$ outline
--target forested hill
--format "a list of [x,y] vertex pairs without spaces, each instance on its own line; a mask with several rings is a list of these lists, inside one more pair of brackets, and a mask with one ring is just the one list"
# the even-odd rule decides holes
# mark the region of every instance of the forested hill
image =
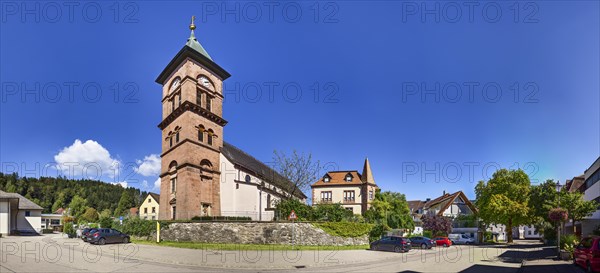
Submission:
[[121,215],[128,212],[129,208],[139,206],[148,193],[132,187],[124,188],[119,185],[115,185],[99,181],[82,179],[80,180],[68,179],[64,177],[43,177],[37,178],[19,177],[17,173],[9,174],[0,173],[0,190],[7,192],[13,192],[18,193],[44,208],[43,213],[51,213],[60,207],[64,208],[68,208],[74,197],[79,196],[85,200],[85,206],[94,208],[99,212],[110,210],[110,213],[116,216]]

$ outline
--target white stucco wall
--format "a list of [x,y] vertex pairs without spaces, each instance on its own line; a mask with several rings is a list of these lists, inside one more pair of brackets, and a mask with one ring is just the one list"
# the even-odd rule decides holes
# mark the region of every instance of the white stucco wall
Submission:
[[16,229],[22,231],[27,230],[31,230],[40,233],[42,228],[41,227],[41,210],[29,210],[30,212],[30,216],[25,216],[26,214],[26,210],[19,210],[17,214],[17,225]]
[[[159,205],[158,200],[154,200],[149,194],[146,199],[144,201],[140,206],[139,211],[139,216],[141,219],[154,220],[152,219],[153,215],[157,220],[158,218],[159,209]],[[152,213],[152,208],[155,208],[155,213]],[[144,213],[145,209],[147,210],[147,213]],[[150,202],[147,201],[150,200]]]
[[7,201],[0,201],[0,234],[9,234],[10,230],[10,213],[9,215],[10,207],[10,203]]
[[[221,215],[226,216],[244,216],[251,217],[253,220],[272,221],[275,213],[271,210],[265,210],[268,206],[267,201],[269,194],[271,199],[272,209],[279,198],[274,194],[264,191],[259,190],[257,185],[261,185],[263,181],[257,177],[236,168],[234,164],[228,160],[225,156],[221,154],[220,161],[222,173],[221,174],[220,198],[221,202]],[[273,185],[265,182],[265,188],[273,189]],[[246,175],[250,175],[250,184],[245,183]],[[276,191],[281,192],[281,189],[275,188]]]

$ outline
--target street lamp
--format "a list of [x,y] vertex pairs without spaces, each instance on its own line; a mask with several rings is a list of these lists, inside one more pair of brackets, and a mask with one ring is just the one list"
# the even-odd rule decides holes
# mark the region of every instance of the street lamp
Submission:
[[[561,223],[559,220],[557,223],[557,253],[559,260],[560,258],[560,231]],[[556,186],[558,200],[557,207],[560,208],[560,192],[561,188],[560,181],[557,181]]]

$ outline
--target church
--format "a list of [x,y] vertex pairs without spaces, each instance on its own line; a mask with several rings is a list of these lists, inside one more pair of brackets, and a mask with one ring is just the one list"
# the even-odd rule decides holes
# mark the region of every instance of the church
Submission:
[[295,190],[295,185],[268,166],[240,149],[224,141],[223,129],[227,122],[223,117],[223,81],[230,77],[229,73],[215,62],[194,36],[195,27],[193,18],[190,26],[191,34],[186,43],[160,74],[155,81],[162,86],[162,120],[158,126],[162,132],[161,175],[159,219],[164,220],[190,219],[196,216],[229,216],[248,217],[257,221],[272,221],[274,216],[274,203],[283,198],[296,198],[305,202],[307,196],[299,190]]

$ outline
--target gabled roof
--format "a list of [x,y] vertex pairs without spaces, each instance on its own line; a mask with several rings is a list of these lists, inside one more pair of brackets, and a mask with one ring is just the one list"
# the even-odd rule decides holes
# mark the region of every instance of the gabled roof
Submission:
[[585,176],[583,175],[582,175],[574,177],[572,180],[567,180],[567,184],[568,188],[566,189],[570,192],[574,192],[578,190],[583,185],[585,181]]
[[0,199],[18,199],[18,209],[21,210],[43,210],[43,208],[26,198],[16,193],[9,193],[2,191],[0,191]]
[[[231,144],[224,141],[221,149],[221,153],[234,164],[240,166],[249,171],[255,176],[267,182],[287,191],[294,189],[295,185],[276,171],[257,159]],[[294,195],[302,200],[308,197],[300,190],[296,189]]]
[[[327,186],[336,185],[350,185],[350,186],[354,185],[356,186],[364,184],[362,180],[361,174],[354,170],[349,171],[332,171],[328,172],[316,182],[311,185],[311,187]],[[353,178],[351,182],[345,181],[345,177],[350,174]],[[329,176],[331,180],[328,182],[324,182],[324,177]]]
[[416,200],[412,200],[414,201],[408,201],[409,208],[411,211],[412,212],[416,213],[416,211],[423,208],[426,202],[424,201]]
[[160,203],[160,195],[155,193],[150,192],[148,195],[152,197],[159,205]]
[[440,210],[438,211],[438,215],[443,215],[444,211],[458,198],[462,198],[463,201],[474,213],[477,212],[477,208],[473,204],[466,196],[462,191],[458,191],[452,194],[445,193],[445,194],[434,199],[426,202],[417,200],[415,201],[409,201],[409,207],[411,206],[411,202],[416,205],[418,202],[422,202],[423,209],[429,209],[435,206],[440,206]]

